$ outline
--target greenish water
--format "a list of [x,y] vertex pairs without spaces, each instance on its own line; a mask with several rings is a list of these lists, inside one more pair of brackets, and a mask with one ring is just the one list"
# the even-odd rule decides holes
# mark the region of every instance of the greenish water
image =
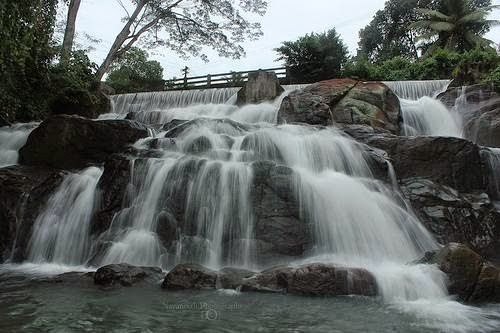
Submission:
[[[42,282],[32,275],[2,271],[0,275],[0,332],[330,332],[450,332],[438,323],[407,314],[376,299],[356,297],[324,298],[301,297],[288,295],[245,293],[236,293],[232,291],[194,291],[172,292],[162,290],[158,284],[145,284],[128,288],[100,289],[90,283],[54,283]],[[468,327],[466,331],[477,331]],[[458,327],[458,332],[466,327]]]

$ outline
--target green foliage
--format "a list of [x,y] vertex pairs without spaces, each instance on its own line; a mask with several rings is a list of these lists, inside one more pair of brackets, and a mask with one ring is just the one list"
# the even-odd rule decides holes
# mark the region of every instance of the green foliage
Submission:
[[332,29],[327,32],[318,34],[312,33],[304,36],[295,41],[291,41],[283,42],[281,47],[275,49],[279,54],[278,60],[284,60],[286,65],[290,67],[291,76],[295,82],[311,82],[338,77],[343,67],[347,60],[348,51],[346,46],[341,38],[337,33],[335,29]]
[[[367,59],[359,56],[349,60],[342,75],[349,77],[354,77],[365,80],[385,80],[389,81],[410,80],[425,80],[459,78],[463,84],[474,84],[480,81],[500,63],[500,57],[495,51],[489,50],[474,49],[468,52],[460,53],[446,49],[437,49],[433,54],[417,61],[412,61],[406,58],[400,57],[396,57],[374,64]],[[474,72],[472,76],[470,72],[471,68]]]
[[227,78],[227,81],[228,85],[235,87],[242,86],[244,83],[244,78],[243,78],[241,73],[236,73],[238,72],[231,71],[231,77]]
[[491,0],[440,0],[435,2],[434,8],[418,8],[417,11],[424,16],[421,19],[411,24],[411,28],[420,29],[422,33],[418,39],[431,41],[431,44],[426,51],[431,54],[437,47],[445,48],[462,52],[471,50],[478,47],[485,49],[491,47],[492,41],[486,39],[482,37],[489,30],[491,26],[498,24],[497,20],[489,20],[488,17],[492,9],[499,6],[491,6]]
[[4,122],[25,121],[41,118],[46,112],[45,96],[49,85],[48,75],[49,65],[54,55],[50,42],[55,19],[57,0],[21,0],[11,1],[1,0],[0,5],[0,72],[2,79],[0,83],[0,117]]
[[388,0],[385,4],[384,9],[377,12],[370,23],[360,31],[359,36],[360,38],[358,52],[358,56],[365,57],[374,62],[387,60],[398,56],[414,60],[418,59],[418,51],[416,45],[416,30],[411,28],[409,25],[421,16],[413,9],[416,7],[429,7],[432,1],[430,0]]
[[125,53],[111,66],[109,74],[106,81],[110,86],[114,88],[117,93],[123,93],[158,90],[158,87],[162,87],[164,83],[162,79],[163,73],[163,69],[158,61],[148,60],[148,56],[147,52],[135,47],[133,47]]
[[496,91],[500,93],[500,65],[498,65],[495,70],[494,70],[482,81],[485,83],[490,83],[494,85]]

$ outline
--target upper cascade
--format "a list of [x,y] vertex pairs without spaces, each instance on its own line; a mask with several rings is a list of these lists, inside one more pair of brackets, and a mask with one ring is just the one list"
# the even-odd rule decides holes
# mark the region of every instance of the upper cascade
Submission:
[[[236,95],[240,88],[238,87],[230,87],[228,88],[194,89],[188,90],[164,91],[121,94],[111,96],[112,113],[116,114],[125,115],[131,112],[140,112],[156,111],[177,108],[182,108],[194,105],[219,104],[234,104],[236,101]],[[302,88],[307,85],[287,85],[282,87],[287,91],[290,91]]]
[[440,93],[446,90],[451,81],[449,80],[422,80],[418,81],[384,81],[383,83],[387,85],[399,98],[413,100],[417,100],[425,96],[431,97],[435,97]]

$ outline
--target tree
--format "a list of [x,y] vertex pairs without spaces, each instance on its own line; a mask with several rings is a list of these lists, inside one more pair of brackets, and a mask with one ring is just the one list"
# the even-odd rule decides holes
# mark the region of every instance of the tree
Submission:
[[132,47],[127,52],[120,56],[110,68],[110,71],[106,81],[109,85],[115,89],[117,93],[123,93],[156,90],[163,87],[163,82],[162,78],[163,74],[163,69],[158,61],[148,60],[148,56],[147,52],[136,47]]
[[139,39],[148,47],[155,47],[160,46],[170,48],[183,56],[192,55],[207,58],[201,52],[204,46],[209,46],[216,50],[220,56],[238,58],[245,53],[241,43],[247,38],[253,39],[261,36],[260,24],[251,22],[243,16],[241,12],[248,12],[262,15],[266,12],[267,3],[263,0],[241,0],[236,3],[230,0],[131,0],[135,5],[134,11],[125,17],[125,24],[112,45],[105,59],[96,73],[97,80],[101,80],[115,59],[130,49]]
[[48,78],[48,69],[54,55],[53,49],[50,42],[54,26],[57,4],[57,0],[19,0],[15,1],[0,1],[0,72],[2,79],[0,83],[0,122],[25,121],[40,118],[44,111],[43,106],[46,89],[49,85]]
[[80,6],[81,0],[70,0],[68,8],[67,20],[66,25],[64,36],[62,49],[61,56],[61,62],[68,62],[73,47],[73,43],[75,34],[75,30],[77,14]]
[[384,9],[377,12],[370,23],[359,32],[360,42],[359,40],[358,56],[365,57],[372,61],[382,61],[390,59],[394,57],[402,57],[413,60],[418,59],[418,51],[416,45],[417,29],[410,26],[411,23],[420,18],[420,14],[413,9],[418,6],[427,8],[431,6],[432,0],[390,0],[385,3]]
[[318,34],[312,33],[301,37],[294,41],[283,42],[281,46],[275,49],[279,56],[278,60],[284,60],[286,65],[290,67],[291,75],[293,79],[304,83],[333,78],[340,76],[340,72],[347,59],[348,50],[343,41],[334,28],[327,32]]
[[441,0],[438,4],[437,9],[418,8],[417,11],[422,14],[424,18],[413,23],[411,27],[423,29],[424,33],[418,38],[421,40],[428,40],[433,42],[428,52],[431,52],[439,47],[445,48],[462,52],[477,48],[475,47],[487,48],[491,47],[492,41],[482,37],[491,27],[500,23],[496,20],[489,20],[487,17],[493,8],[497,8],[500,6],[492,6],[490,0]]

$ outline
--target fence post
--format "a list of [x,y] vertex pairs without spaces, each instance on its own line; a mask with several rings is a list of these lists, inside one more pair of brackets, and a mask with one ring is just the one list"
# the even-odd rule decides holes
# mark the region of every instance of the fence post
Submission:
[[207,87],[211,87],[211,74],[208,74],[207,77]]

